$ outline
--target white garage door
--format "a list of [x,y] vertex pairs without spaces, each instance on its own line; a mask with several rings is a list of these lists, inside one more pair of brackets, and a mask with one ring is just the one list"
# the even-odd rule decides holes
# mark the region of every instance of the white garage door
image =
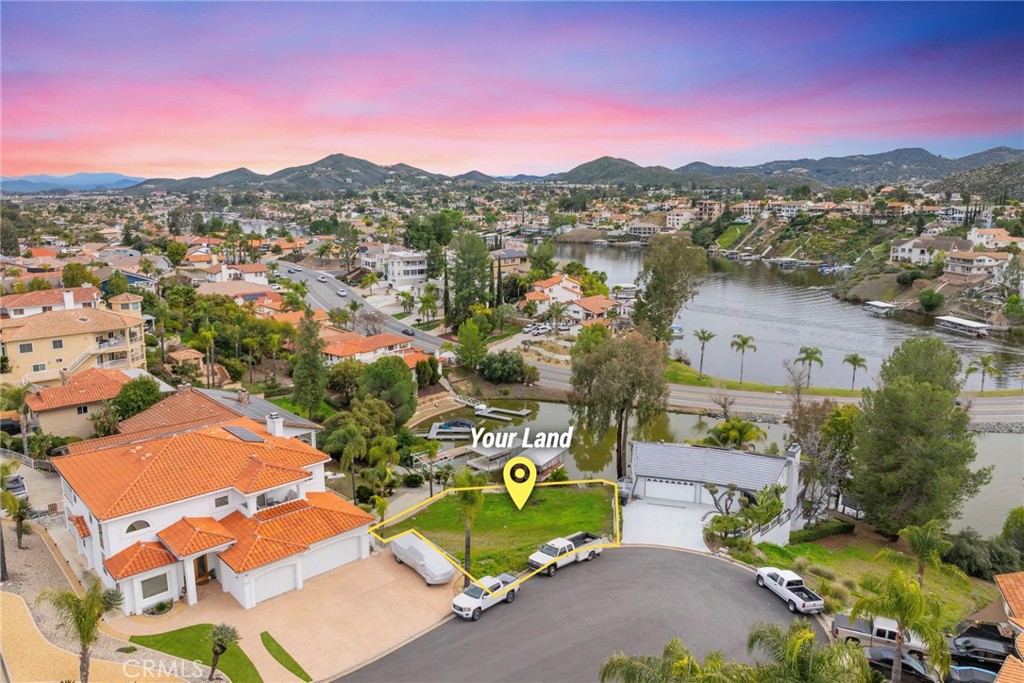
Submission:
[[692,482],[686,482],[646,479],[644,497],[647,502],[654,504],[670,504],[691,503],[695,501],[696,487]]
[[291,564],[269,570],[254,579],[254,598],[257,603],[297,588],[297,565]]
[[355,537],[334,542],[309,551],[302,559],[304,578],[308,579],[341,566],[360,558],[360,542],[367,542],[364,537]]

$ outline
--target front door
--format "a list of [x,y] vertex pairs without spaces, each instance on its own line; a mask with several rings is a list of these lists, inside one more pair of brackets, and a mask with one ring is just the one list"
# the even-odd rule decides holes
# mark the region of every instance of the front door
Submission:
[[196,585],[204,585],[210,581],[207,557],[206,555],[202,555],[194,559]]

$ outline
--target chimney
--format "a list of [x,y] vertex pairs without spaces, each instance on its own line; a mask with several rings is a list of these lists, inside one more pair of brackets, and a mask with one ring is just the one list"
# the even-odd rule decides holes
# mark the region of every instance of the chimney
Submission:
[[185,394],[191,391],[191,383],[186,382],[179,384],[176,388],[176,394],[181,395]]
[[786,454],[785,482],[786,488],[784,495],[784,501],[785,509],[793,511],[794,515],[799,514],[798,504],[798,495],[800,487],[801,446],[798,444],[793,444],[787,449]]
[[62,386],[67,384],[70,377],[70,372],[66,369],[68,368],[64,368],[59,371],[59,375],[60,383]]
[[247,406],[250,402],[250,395],[248,391],[244,389],[238,389],[236,397],[237,402]]
[[215,253],[211,251],[210,253],[211,259],[211,265],[217,265],[218,261],[218,255]]
[[266,419],[266,427],[267,431],[271,436],[280,437],[284,437],[284,427],[283,418],[281,418],[277,412],[271,412]]
[[70,309],[74,308],[74,291],[71,289],[65,289],[62,291],[63,303],[64,309]]

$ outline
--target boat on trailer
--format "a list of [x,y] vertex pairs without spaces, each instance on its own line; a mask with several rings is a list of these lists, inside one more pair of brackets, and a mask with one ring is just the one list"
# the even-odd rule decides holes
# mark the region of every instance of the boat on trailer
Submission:
[[898,308],[894,305],[886,302],[878,301],[867,301],[862,306],[862,310],[879,317],[892,317]]
[[939,316],[935,318],[935,327],[940,330],[975,337],[988,336],[989,327],[987,324],[952,316]]

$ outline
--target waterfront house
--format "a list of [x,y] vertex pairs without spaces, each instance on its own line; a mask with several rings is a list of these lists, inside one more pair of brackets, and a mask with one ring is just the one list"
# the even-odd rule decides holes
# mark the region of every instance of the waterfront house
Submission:
[[583,297],[575,300],[568,303],[566,310],[569,317],[578,322],[582,322],[599,318],[602,319],[607,318],[608,312],[614,309],[618,310],[621,303],[602,295],[594,295],[596,296]]
[[905,239],[896,239],[892,241],[889,260],[893,262],[907,262],[914,265],[925,266],[930,265],[938,253],[942,252],[947,253],[955,251],[970,251],[973,244],[968,240],[952,237],[947,237],[928,235],[923,236]]
[[975,281],[983,281],[991,278],[997,283],[1002,281],[1002,275],[1010,261],[1010,254],[1006,252],[986,252],[952,251],[946,257],[944,275],[960,280]]

